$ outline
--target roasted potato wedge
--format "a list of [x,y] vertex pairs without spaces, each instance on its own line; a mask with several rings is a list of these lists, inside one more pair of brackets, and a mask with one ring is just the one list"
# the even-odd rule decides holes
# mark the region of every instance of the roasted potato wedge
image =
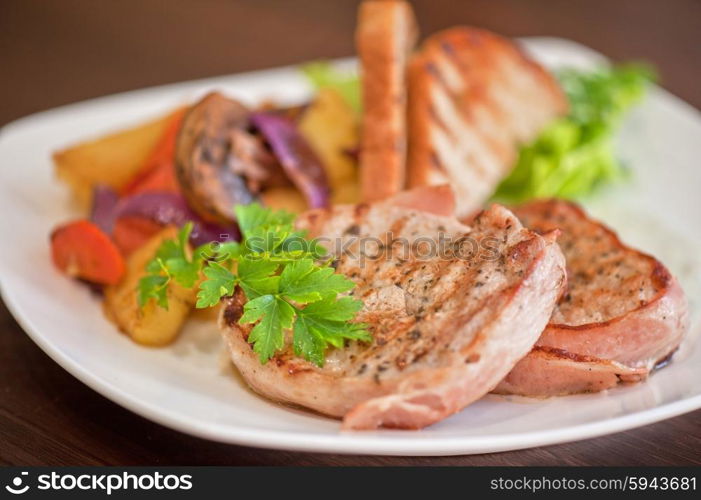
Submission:
[[299,123],[299,129],[324,164],[332,191],[332,200],[333,204],[344,203],[353,203],[358,201],[358,189],[351,187],[358,184],[357,164],[347,152],[358,146],[358,122],[357,115],[338,92],[329,88],[322,88],[308,109],[303,115]]
[[137,288],[139,280],[144,276],[147,263],[152,259],[163,240],[177,238],[177,228],[169,227],[158,233],[142,247],[132,253],[127,260],[127,268],[125,277],[119,284],[106,287],[103,307],[107,316],[125,333],[138,343],[153,346],[162,346],[171,342],[176,338],[196,299],[196,290],[188,290],[174,283],[169,284],[168,292],[169,306],[167,310],[160,307],[153,300],[149,301],[143,309],[137,304]]
[[209,321],[215,323],[217,322],[221,308],[220,304],[210,307],[200,309],[194,308],[190,316],[191,319],[202,321]]
[[57,177],[70,186],[77,201],[82,208],[86,209],[90,206],[94,185],[103,184],[118,189],[124,186],[144,164],[164,132],[173,114],[181,110],[177,110],[172,113],[150,122],[125,130],[104,136],[88,142],[79,143],[68,148],[54,153],[53,158]]
[[275,210],[285,210],[294,213],[301,213],[307,209],[308,205],[303,195],[295,187],[277,187],[275,188],[270,188],[261,193],[261,200],[264,205]]

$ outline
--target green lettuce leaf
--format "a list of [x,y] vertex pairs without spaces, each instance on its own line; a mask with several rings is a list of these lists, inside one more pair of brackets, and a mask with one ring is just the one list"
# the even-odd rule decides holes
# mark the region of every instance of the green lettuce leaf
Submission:
[[522,147],[515,168],[496,190],[494,198],[499,201],[514,203],[536,198],[556,197],[574,199],[590,194],[602,185],[624,179],[628,173],[615,155],[614,139],[621,121],[627,111],[642,98],[649,83],[656,77],[648,66],[629,64],[600,69],[592,72],[569,69],[559,72],[558,78],[567,96],[570,107],[568,115],[556,120],[544,129],[535,141]]
[[317,61],[306,64],[301,67],[302,72],[315,89],[328,88],[333,88],[339,93],[356,112],[361,112],[361,99],[359,78],[356,74],[342,71],[335,67],[330,63],[322,61]]

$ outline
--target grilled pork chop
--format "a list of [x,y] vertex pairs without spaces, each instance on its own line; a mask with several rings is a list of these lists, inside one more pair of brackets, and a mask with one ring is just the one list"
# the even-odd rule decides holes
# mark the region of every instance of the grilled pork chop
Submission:
[[555,79],[541,66],[529,58],[511,41],[487,31],[465,27],[456,27],[432,35],[423,44],[420,51],[413,56],[409,66],[409,128],[408,187],[449,183],[454,188],[458,202],[457,214],[463,217],[480,208],[515,164],[519,145],[533,140],[544,126],[557,116],[566,113],[567,101]]
[[538,396],[547,396],[603,390],[614,386],[620,381],[631,382],[644,379],[656,365],[669,359],[677,348],[688,326],[687,304],[683,291],[677,281],[661,263],[652,257],[622,244],[615,233],[600,223],[591,219],[576,205],[560,200],[531,202],[514,210],[524,225],[538,232],[549,232],[556,228],[563,232],[558,241],[567,260],[568,289],[534,348],[497,387],[496,392]]
[[360,176],[363,201],[374,201],[391,196],[404,188],[406,165],[406,67],[418,35],[418,31],[412,8],[408,2],[396,0],[376,0],[360,3],[356,36],[357,51],[360,58],[363,106],[363,114],[360,156]]
[[[225,301],[219,323],[236,367],[254,390],[274,400],[300,405],[334,417],[342,417],[345,429],[373,429],[378,427],[421,428],[453,414],[491,390],[531,348],[541,332],[565,286],[564,258],[555,241],[556,232],[541,236],[523,227],[511,212],[497,204],[479,215],[470,229],[453,218],[408,208],[414,202],[420,205],[432,196],[445,201],[440,213],[447,213],[445,202],[452,194],[444,188],[426,188],[379,203],[344,206],[308,212],[300,217],[299,225],[317,236],[350,245],[345,252],[336,254],[336,269],[354,280],[358,286],[351,292],[365,303],[356,320],[369,324],[374,339],[371,344],[356,343],[328,352],[323,369],[293,355],[291,346],[262,366],[246,339],[251,327],[238,325],[245,299],[240,291]],[[435,250],[443,234],[443,252]]]

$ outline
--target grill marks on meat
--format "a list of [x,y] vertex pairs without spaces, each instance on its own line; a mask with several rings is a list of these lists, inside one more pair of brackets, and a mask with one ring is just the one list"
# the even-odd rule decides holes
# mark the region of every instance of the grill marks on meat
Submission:
[[659,362],[668,358],[674,353],[688,327],[688,315],[686,299],[677,281],[661,263],[652,257],[624,245],[609,228],[591,219],[577,205],[557,200],[533,202],[515,209],[515,213],[527,227],[539,232],[561,229],[562,233],[558,241],[567,260],[568,288],[556,308],[551,319],[532,352],[518,364],[499,386],[496,392],[538,396],[546,396],[603,390],[614,386],[621,381],[632,382],[644,379]]
[[[365,303],[356,320],[370,324],[374,339],[370,345],[357,343],[328,352],[325,366],[320,368],[293,356],[291,348],[262,366],[245,340],[249,328],[237,325],[243,298],[240,293],[226,302],[220,323],[233,359],[245,379],[257,392],[279,401],[301,405],[331,416],[344,418],[344,429],[367,429],[381,427],[420,428],[447,417],[491,390],[532,347],[565,287],[564,259],[551,234],[542,237],[524,228],[508,210],[496,205],[480,215],[470,229],[451,217],[439,216],[407,208],[407,194],[401,194],[398,207],[390,201],[371,205],[347,206],[309,212],[299,218],[300,227],[308,228],[312,234],[351,243],[345,254],[337,255],[336,268],[358,284],[352,293]],[[413,244],[419,239],[439,241],[440,233],[456,241],[443,257],[430,256],[420,258],[401,244],[402,238]],[[360,239],[375,238],[372,245],[361,246]]]
[[543,127],[556,116],[565,113],[567,106],[566,99],[552,76],[539,65],[530,59],[511,41],[489,32],[473,28],[457,27],[430,36],[409,64],[409,142],[408,179],[409,187],[449,183],[455,188],[458,205],[458,216],[465,216],[481,206],[501,180],[506,176],[516,160],[518,145],[533,140]]

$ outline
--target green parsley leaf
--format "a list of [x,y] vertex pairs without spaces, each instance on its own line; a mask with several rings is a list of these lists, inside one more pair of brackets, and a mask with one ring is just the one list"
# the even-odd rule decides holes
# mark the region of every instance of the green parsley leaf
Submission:
[[322,336],[312,329],[311,330],[303,317],[298,317],[295,322],[293,333],[293,347],[295,355],[302,357],[319,366],[323,366],[325,360],[324,355],[327,345]]
[[283,269],[280,280],[280,292],[286,299],[291,300],[299,304],[305,304],[318,301],[325,295],[334,295],[350,290],[355,286],[353,282],[341,274],[334,274],[334,269],[327,267],[317,267],[311,259],[303,259],[291,263]]
[[362,341],[366,342],[372,340],[365,324],[348,322],[362,306],[362,302],[348,297],[337,300],[333,298],[327,298],[297,310],[297,315],[293,337],[293,343],[296,354],[302,356],[318,365],[323,367],[324,351],[330,345],[342,349],[346,340]]
[[165,240],[158,249],[153,259],[147,264],[146,269],[147,274],[139,281],[137,288],[137,300],[140,306],[144,307],[148,300],[155,299],[159,306],[168,309],[167,289],[172,279],[185,288],[192,288],[199,277],[201,261],[199,257],[188,258],[188,239],[193,227],[192,223],[187,223],[181,229],[176,240]]
[[203,280],[200,284],[200,289],[197,295],[197,300],[196,307],[199,308],[211,307],[219,303],[221,297],[232,295],[237,282],[235,275],[228,269],[222,265],[216,262],[211,262],[204,268],[203,273],[207,279]]
[[157,251],[155,257],[159,258],[165,262],[172,259],[186,259],[186,249],[188,244],[188,240],[192,230],[193,226],[192,222],[187,222],[179,231],[176,240],[168,240],[164,241]]
[[284,211],[274,211],[267,209],[256,203],[252,203],[248,205],[236,205],[235,212],[237,218],[237,222],[244,237],[248,239],[253,230],[257,230],[290,225],[294,222],[295,215]]
[[292,233],[292,225],[283,225],[285,226],[265,227],[261,227],[249,229],[244,243],[246,252],[253,253],[272,253],[281,250],[283,245],[287,239]]
[[348,297],[343,297],[336,300],[328,298],[319,302],[307,305],[304,309],[304,316],[341,322],[353,320],[358,311],[362,309],[363,303],[359,300]]
[[352,290],[353,282],[330,267],[326,249],[316,241],[306,239],[306,233],[295,229],[293,224],[294,216],[282,211],[276,212],[254,204],[235,208],[244,240],[240,243],[231,242],[202,245],[190,253],[188,245],[192,224],[188,223],[180,231],[177,239],[163,242],[139,283],[137,300],[142,307],[151,298],[164,308],[168,306],[167,288],[172,280],[187,288],[193,288],[203,275],[197,296],[196,308],[213,307],[224,297],[233,295],[238,285],[247,298],[240,324],[255,323],[248,338],[261,362],[265,363],[285,346],[287,335],[291,333],[293,350],[298,355],[320,366],[324,363],[326,349],[330,346],[342,348],[347,340],[369,341],[371,337],[365,325],[351,322],[362,306],[361,302],[349,297],[338,298],[338,294]]
[[137,300],[140,307],[144,307],[150,299],[154,299],[159,306],[167,310],[168,309],[167,288],[170,279],[166,276],[154,275],[147,275],[139,281],[137,289]]
[[210,253],[212,253],[211,258],[212,258],[218,261],[227,261],[239,258],[242,254],[242,249],[240,243],[231,241],[232,242],[225,242],[214,246],[210,246]]
[[243,324],[258,322],[251,331],[248,337],[248,342],[253,344],[254,350],[259,356],[261,363],[267,362],[276,352],[284,347],[284,329],[291,329],[295,312],[291,305],[274,295],[263,295],[247,302],[244,306],[244,313],[239,322]]
[[186,259],[170,259],[164,262],[172,277],[177,283],[186,288],[192,288],[195,284],[199,277],[199,273],[201,268],[201,261],[189,261]]
[[249,299],[264,295],[277,293],[280,277],[274,275],[279,267],[279,263],[266,260],[248,257],[239,260],[237,272],[240,285]]

